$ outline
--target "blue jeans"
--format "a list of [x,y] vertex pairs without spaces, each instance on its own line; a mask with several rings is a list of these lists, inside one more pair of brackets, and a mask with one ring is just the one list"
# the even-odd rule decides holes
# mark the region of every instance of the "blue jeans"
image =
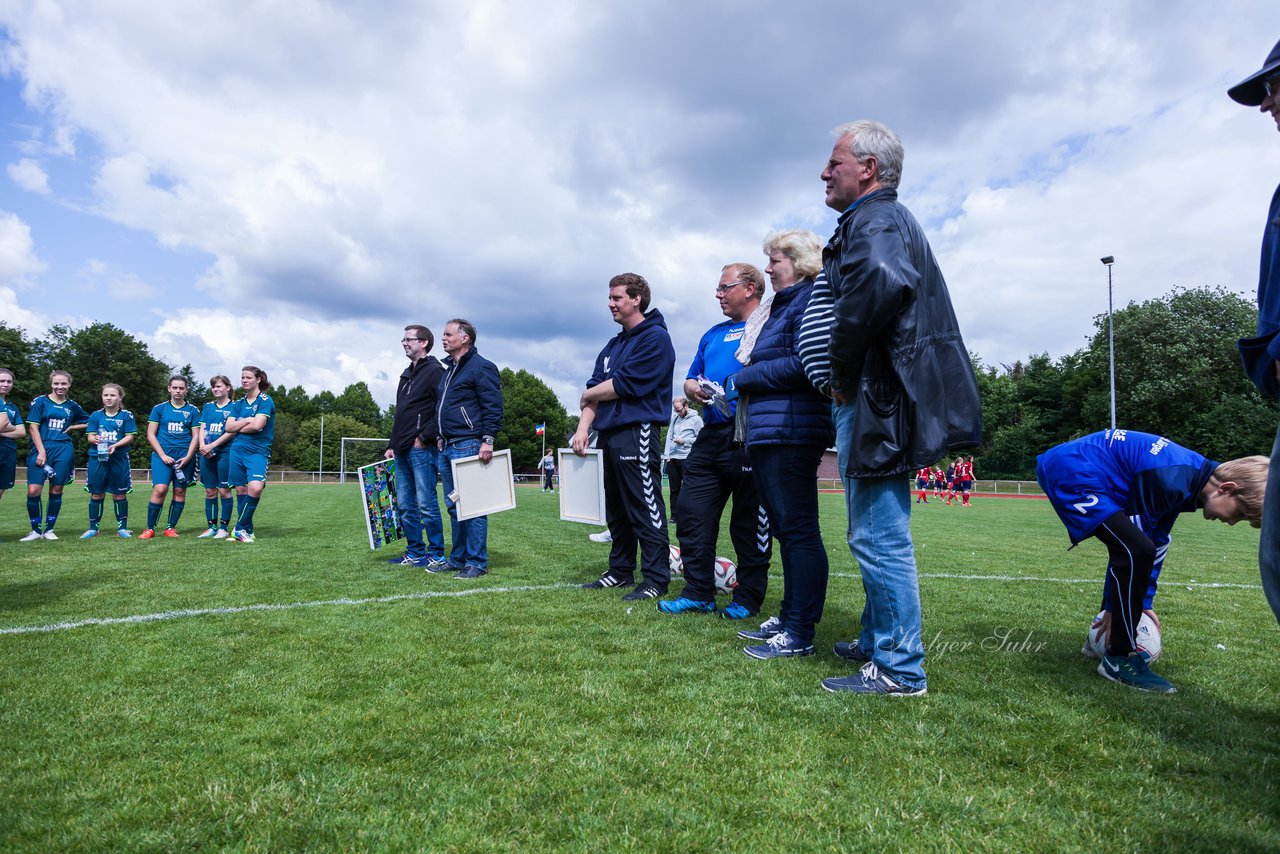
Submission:
[[1271,453],[1268,480],[1264,498],[1264,505],[1259,554],[1259,563],[1262,587],[1275,616],[1280,620],[1280,429],[1278,429]]
[[915,688],[926,687],[919,590],[913,544],[910,533],[910,487],[905,475],[880,478],[851,478],[847,476],[847,449],[852,446],[853,405],[835,405],[832,410],[836,426],[840,468],[845,489],[848,514],[848,540],[851,551],[860,568],[865,594],[865,601],[858,644],[884,673],[899,683]]
[[458,521],[456,504],[450,496],[455,490],[451,462],[455,459],[477,456],[481,443],[479,439],[468,439],[446,444],[440,458],[440,472],[443,480],[446,504],[450,518],[452,547],[448,560],[451,565],[459,567],[476,567],[487,570],[487,535],[488,521],[486,515],[462,521]]
[[[407,540],[406,556],[420,561],[423,557],[438,559],[444,558],[443,525],[436,486],[440,462],[440,452],[434,447],[423,449],[414,447],[406,454],[396,452],[395,457],[397,473],[397,503],[401,525]],[[423,533],[424,529],[426,533],[425,547]]]
[[783,595],[778,616],[787,632],[796,640],[811,643],[825,603],[829,570],[828,558],[820,532],[817,481],[817,470],[825,450],[819,445],[757,445],[748,446],[758,495],[768,511],[770,531],[779,544],[783,573]]

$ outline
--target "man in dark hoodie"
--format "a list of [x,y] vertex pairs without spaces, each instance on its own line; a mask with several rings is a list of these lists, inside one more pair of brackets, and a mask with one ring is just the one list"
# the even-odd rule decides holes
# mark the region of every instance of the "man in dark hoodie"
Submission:
[[638,543],[643,583],[622,598],[626,600],[656,599],[666,594],[670,578],[666,509],[661,490],[661,429],[666,421],[675,361],[674,349],[662,315],[657,309],[649,310],[651,294],[647,280],[635,273],[624,273],[610,279],[608,304],[613,318],[623,329],[601,350],[580,401],[581,416],[571,446],[580,457],[590,448],[589,432],[598,431],[597,447],[603,451],[606,520],[613,540],[608,570],[584,588],[597,589],[633,586]]
[[452,549],[448,562],[439,570],[457,570],[453,578],[470,579],[485,575],[488,571],[487,534],[487,516],[458,521],[455,501],[450,496],[454,491],[451,460],[477,456],[486,463],[492,458],[496,435],[502,427],[503,403],[500,375],[496,365],[475,351],[476,329],[471,323],[463,319],[453,319],[447,323],[442,334],[442,346],[448,355],[445,360],[446,370],[439,386],[437,402],[438,448],[442,453],[441,468],[447,505],[451,520]]
[[437,390],[445,369],[435,357],[428,355],[434,344],[433,333],[423,325],[408,325],[401,342],[410,364],[401,375],[397,389],[395,418],[385,457],[396,461],[397,504],[401,525],[405,531],[407,546],[404,556],[388,560],[394,564],[435,569],[445,566],[442,518],[436,488],[440,458],[437,446],[436,405]]

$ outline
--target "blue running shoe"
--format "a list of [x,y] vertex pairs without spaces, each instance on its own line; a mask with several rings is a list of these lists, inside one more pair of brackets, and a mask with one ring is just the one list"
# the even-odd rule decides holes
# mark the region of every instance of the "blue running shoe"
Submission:
[[1144,655],[1136,653],[1128,656],[1104,656],[1096,671],[1109,680],[1145,691],[1163,693],[1176,693],[1176,688],[1171,683],[1151,671]]
[[782,622],[778,616],[774,616],[769,618],[760,625],[758,630],[742,630],[738,632],[738,637],[745,640],[768,641],[783,629]]
[[426,565],[426,558],[414,558],[406,554],[400,557],[387,559],[387,563],[397,566],[416,567],[422,567]]
[[862,664],[871,661],[870,656],[859,647],[857,641],[848,642],[844,641],[834,643],[833,653],[838,657],[848,661]]
[[444,571],[448,565],[448,561],[442,557],[433,558],[427,557],[424,562],[417,565],[424,567],[428,572],[437,572]]
[[754,613],[738,602],[734,602],[719,611],[719,618],[724,619],[737,620],[750,618]]
[[89,529],[82,534],[79,539],[87,539],[92,538],[97,536],[99,532],[98,529]]
[[487,569],[476,566],[469,566],[454,574],[453,579],[473,579],[478,578],[487,574]]
[[743,651],[749,657],[764,660],[782,657],[793,657],[813,655],[815,650],[813,643],[803,643],[793,639],[787,631],[781,631],[763,645],[746,647]]
[[716,610],[714,601],[708,602],[694,600],[682,596],[673,600],[658,602],[659,611],[666,614],[681,614],[693,612],[702,613],[712,613]]
[[923,696],[928,692],[926,687],[913,687],[902,684],[882,673],[874,662],[867,662],[854,676],[829,678],[822,680],[822,687],[826,690],[834,693],[849,692],[863,694],[894,696]]
[[127,529],[118,529],[117,535],[121,538],[132,538],[132,532]]

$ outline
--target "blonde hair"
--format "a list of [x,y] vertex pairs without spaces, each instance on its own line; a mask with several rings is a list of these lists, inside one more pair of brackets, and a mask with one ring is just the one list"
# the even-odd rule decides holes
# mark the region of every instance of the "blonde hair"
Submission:
[[796,229],[770,232],[764,239],[762,247],[765,255],[770,256],[774,250],[780,251],[795,264],[796,271],[802,279],[815,277],[822,269],[822,243],[816,234],[811,231]]
[[1221,463],[1212,474],[1220,483],[1234,482],[1237,488],[1233,494],[1240,502],[1246,518],[1254,528],[1261,527],[1265,493],[1267,484],[1270,461],[1267,456],[1255,455]]
[[125,395],[123,388],[119,384],[113,383],[107,383],[102,386],[101,392],[110,389],[114,389],[118,395],[121,403],[123,402]]

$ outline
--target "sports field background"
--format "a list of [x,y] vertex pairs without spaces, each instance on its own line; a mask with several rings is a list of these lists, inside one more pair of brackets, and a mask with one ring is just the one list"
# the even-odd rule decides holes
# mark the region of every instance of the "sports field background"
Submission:
[[[17,543],[27,529],[21,489],[0,498],[0,846],[6,850],[210,849],[664,850],[674,851],[976,849],[1086,850],[1147,848],[1257,850],[1280,848],[1280,680],[1276,624],[1257,586],[1257,531],[1184,516],[1175,531],[1157,606],[1164,623],[1164,656],[1156,669],[1180,688],[1168,698],[1127,690],[1099,678],[1078,650],[1097,603],[1104,550],[1093,541],[1068,552],[1065,534],[1044,501],[976,498],[973,508],[918,506],[912,519],[922,579],[930,694],[914,700],[826,694],[818,681],[852,669],[829,654],[832,642],[849,637],[862,604],[860,582],[843,541],[843,497],[822,495],[824,532],[834,574],[814,658],[760,662],[742,655],[735,624],[704,615],[662,616],[652,603],[622,603],[619,592],[576,589],[603,569],[608,547],[587,541],[593,527],[558,521],[557,497],[519,489],[519,509],[490,518],[491,574],[475,582],[393,567],[368,549],[356,484],[342,486],[272,485],[265,491],[254,545],[198,540],[203,501],[191,501],[178,541],[74,540],[84,528],[86,498],[70,486],[55,542]],[[141,489],[131,496],[135,531],[147,505]],[[782,592],[776,556],[768,608]],[[141,622],[91,622],[141,615],[161,615]]]

